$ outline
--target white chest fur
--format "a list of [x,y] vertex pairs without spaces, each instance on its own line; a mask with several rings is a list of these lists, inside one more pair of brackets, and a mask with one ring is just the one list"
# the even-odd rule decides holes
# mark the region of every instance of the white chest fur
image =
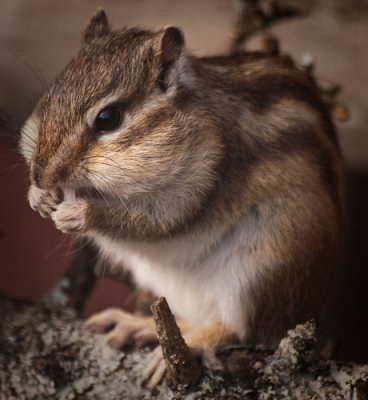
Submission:
[[234,330],[242,336],[246,327],[246,320],[252,308],[248,294],[250,285],[254,284],[257,279],[257,270],[253,265],[252,259],[248,256],[244,245],[246,232],[239,226],[220,238],[218,234],[214,237],[210,235],[204,235],[200,237],[192,235],[180,239],[149,243],[122,241],[113,241],[95,232],[90,235],[99,246],[103,254],[115,263],[132,272],[138,286],[151,291],[158,296],[165,296],[174,314],[194,327],[199,327],[220,321],[226,326]]

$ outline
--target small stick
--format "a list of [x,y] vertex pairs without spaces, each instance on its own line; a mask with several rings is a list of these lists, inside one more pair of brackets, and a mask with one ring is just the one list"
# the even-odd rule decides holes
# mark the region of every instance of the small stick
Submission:
[[256,0],[241,0],[242,8],[234,27],[233,38],[230,47],[230,52],[235,53],[239,52],[243,43],[251,37],[261,31],[263,31],[276,22],[281,20],[298,16],[303,16],[310,13],[310,8],[306,5],[301,5],[285,4],[278,0],[268,0],[264,1]]
[[182,336],[179,328],[165,298],[161,297],[152,304],[151,309],[156,327],[159,342],[161,346],[164,358],[167,368],[169,383],[176,384],[183,384],[192,385],[198,382],[202,374],[202,367],[196,360],[184,340]]

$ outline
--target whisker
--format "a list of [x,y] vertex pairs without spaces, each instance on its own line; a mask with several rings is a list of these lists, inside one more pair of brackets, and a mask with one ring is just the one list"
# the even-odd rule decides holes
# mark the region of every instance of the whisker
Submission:
[[[61,247],[65,245],[65,242],[71,237],[68,235],[62,235],[62,240],[48,253],[44,256],[44,259],[50,258],[49,257],[57,252]],[[64,257],[64,255],[60,255],[63,257]]]
[[[80,167],[84,170],[84,172],[88,173],[94,177],[96,181],[102,182],[105,186],[106,185],[106,181],[109,181],[109,177],[104,176],[104,177],[99,176],[96,172],[92,171],[85,166],[81,165]],[[112,190],[115,195],[120,201],[124,206],[126,210],[130,213],[130,209],[123,198],[122,198],[120,192],[119,194],[116,190]],[[105,193],[99,189],[95,188],[101,196],[104,201],[111,211],[112,210],[111,206],[111,202],[105,197]],[[85,179],[88,180],[91,185],[94,186],[88,177],[84,175]],[[111,186],[110,189],[111,191]]]
[[44,90],[46,90],[48,87],[48,85],[42,72],[40,68],[38,63],[37,62],[34,58],[33,56],[33,61],[35,64],[39,75],[38,75],[40,80],[43,85]]
[[[67,252],[62,254],[64,255],[62,256],[68,256],[74,254],[78,252],[84,248],[90,243],[91,243],[91,239],[87,237],[88,241],[83,241],[84,243],[76,237],[76,239],[69,242],[69,248]],[[79,246],[75,246],[78,244],[79,242]],[[84,238],[86,238],[85,235]]]
[[112,163],[113,164],[104,162],[103,164],[100,160],[99,164],[113,167],[119,169],[117,170],[126,171],[126,169],[122,168],[116,161],[108,157],[104,156],[87,156],[89,157],[85,157],[84,160],[88,161],[94,158],[102,158],[108,161],[111,161]]
[[44,82],[36,72],[31,66],[29,63],[28,63],[17,54],[3,42],[1,42],[2,46],[10,53],[16,58],[31,71],[41,85],[43,89],[46,89],[45,85],[44,87]]
[[23,164],[16,163],[3,169],[1,171],[9,175],[18,167],[23,166]]

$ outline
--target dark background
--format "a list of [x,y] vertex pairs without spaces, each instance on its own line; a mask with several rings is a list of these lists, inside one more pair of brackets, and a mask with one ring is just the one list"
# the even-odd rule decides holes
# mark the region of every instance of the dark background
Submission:
[[[189,48],[198,55],[222,53],[228,48],[231,30],[240,7],[240,0],[111,0],[107,1],[85,0],[80,1],[62,0],[1,0],[0,5],[0,119],[0,291],[8,295],[36,300],[47,293],[69,265],[73,251],[71,238],[57,231],[49,220],[44,220],[29,208],[26,198],[28,183],[27,170],[22,159],[17,152],[14,134],[31,110],[44,86],[50,83],[79,47],[80,32],[91,14],[101,5],[106,10],[112,24],[116,28],[139,25],[148,28],[159,28],[169,25],[177,25],[183,27]],[[297,61],[307,54],[312,55],[316,63],[316,74],[323,83],[340,83],[344,89],[339,99],[348,105],[351,116],[349,122],[336,124],[346,162],[347,176],[347,213],[342,249],[321,319],[324,338],[333,337],[340,344],[338,356],[342,359],[368,363],[368,317],[368,132],[368,2],[356,0],[315,0],[313,14],[303,19],[298,18],[275,25],[271,30],[280,40],[282,52],[291,54]],[[85,308],[85,317],[112,304],[131,309],[134,303],[130,292],[120,284],[105,278],[99,281]],[[249,48],[256,48],[256,38],[249,43]]]

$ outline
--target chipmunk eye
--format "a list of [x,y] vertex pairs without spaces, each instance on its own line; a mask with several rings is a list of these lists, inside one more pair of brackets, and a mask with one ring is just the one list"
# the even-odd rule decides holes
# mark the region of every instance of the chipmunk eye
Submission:
[[118,127],[121,122],[122,118],[121,112],[119,108],[117,107],[110,106],[102,110],[98,115],[95,121],[95,125],[97,132],[110,131]]

